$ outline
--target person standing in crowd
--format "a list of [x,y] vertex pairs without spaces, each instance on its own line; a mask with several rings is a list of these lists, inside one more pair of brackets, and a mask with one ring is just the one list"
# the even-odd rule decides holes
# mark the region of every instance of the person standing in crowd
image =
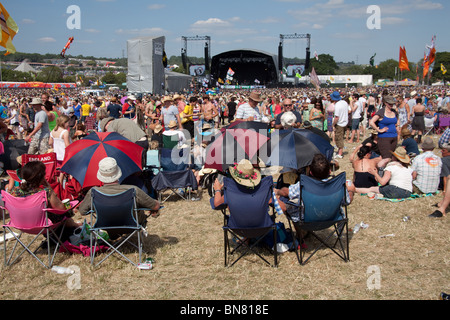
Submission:
[[122,115],[124,118],[133,119],[135,116],[135,107],[134,103],[136,99],[134,96],[129,96],[125,101],[125,102],[122,107]]
[[311,110],[310,111],[310,115],[309,120],[311,124],[311,126],[318,129],[323,131],[325,116],[322,103],[322,100],[315,97],[311,98],[311,102],[313,106]]
[[107,107],[107,109],[108,115],[116,119],[121,118],[122,108],[117,102],[117,98],[116,97],[112,97],[110,101],[110,103]]
[[45,154],[49,148],[49,139],[50,133],[47,114],[42,108],[43,106],[41,98],[33,98],[32,102],[29,104],[34,108],[35,112],[35,116],[34,129],[29,133],[25,139],[25,141],[30,143],[28,151],[28,154]]
[[69,117],[65,115],[61,115],[61,116],[57,118],[56,127],[50,132],[49,141],[49,146],[53,149],[56,154],[58,167],[59,165],[60,167],[64,159],[65,153],[65,149],[69,146],[71,142],[69,128]]
[[228,111],[228,123],[230,123],[234,120],[235,112],[236,114],[236,109],[237,105],[235,101],[236,101],[236,97],[234,96],[233,95],[227,105]]
[[165,96],[162,100],[163,106],[161,110],[161,120],[165,129],[166,130],[170,129],[168,127],[169,123],[173,120],[177,122],[178,127],[181,131],[182,127],[181,120],[178,110],[178,108],[174,105],[173,104],[173,100],[170,96]]
[[283,115],[287,113],[288,112],[290,112],[294,114],[296,119],[294,123],[293,122],[292,127],[296,128],[300,128],[300,127],[302,123],[302,117],[300,113],[294,110],[293,105],[292,99],[288,98],[284,99],[282,103],[284,110],[284,111],[277,116],[275,122],[275,128],[278,129],[282,129],[283,125],[281,120]]
[[86,122],[86,118],[90,115],[91,111],[91,106],[87,98],[84,98],[83,103],[81,107],[81,122],[84,124]]
[[212,128],[215,128],[215,120],[214,120],[218,115],[219,114],[217,108],[210,99],[208,95],[204,95],[202,98],[203,104],[202,108],[203,112],[203,116],[202,125],[206,122],[206,123],[210,124]]
[[79,99],[75,99],[74,102],[74,114],[77,118],[79,121],[81,118],[81,114],[82,106],[80,102],[79,103]]
[[142,164],[143,168],[147,162],[147,153],[149,146],[148,138],[146,134],[133,120],[126,118],[122,118],[116,119],[112,117],[108,117],[100,120],[100,126],[101,132],[116,132],[124,137],[140,146],[144,149],[143,154]]
[[355,93],[350,101],[351,115],[351,136],[349,140],[348,138],[348,142],[354,142],[354,138],[356,137],[356,142],[359,143],[360,139],[360,128],[361,120],[364,110],[363,106],[363,102],[360,99],[360,98],[359,94]]
[[414,136],[418,133],[417,139],[417,143],[421,143],[421,141],[422,135],[425,130],[425,123],[424,119],[425,115],[425,107],[422,103],[422,97],[421,99],[420,97],[416,99],[416,104],[413,108],[413,113],[414,115],[411,126],[412,130],[412,135]]
[[236,120],[253,121],[261,121],[261,115],[259,111],[258,104],[259,103],[263,100],[260,93],[255,91],[252,91],[249,96],[248,101],[248,102],[243,104],[239,106],[236,112]]
[[344,141],[344,137],[345,129],[348,123],[348,114],[349,108],[348,103],[343,100],[340,95],[339,91],[334,91],[330,96],[331,100],[335,103],[335,108],[333,121],[333,125],[335,132],[335,140],[338,151],[334,158],[343,159]]
[[378,145],[380,152],[380,154],[383,160],[380,162],[379,167],[383,167],[389,162],[392,157],[392,154],[396,149],[398,141],[398,134],[399,122],[397,114],[395,110],[394,111],[395,99],[391,95],[383,96],[384,107],[381,108],[373,117],[370,122],[371,127],[375,129],[378,133]]

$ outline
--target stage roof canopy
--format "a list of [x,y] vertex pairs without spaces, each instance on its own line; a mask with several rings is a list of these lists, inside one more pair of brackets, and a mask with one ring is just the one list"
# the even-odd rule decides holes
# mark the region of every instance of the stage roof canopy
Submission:
[[212,57],[211,64],[211,74],[214,80],[226,80],[227,74],[230,68],[234,72],[233,77],[234,83],[238,83],[240,85],[251,85],[256,84],[266,85],[278,83],[278,74],[279,74],[277,65],[278,57],[269,53],[257,50],[243,49],[225,52]]

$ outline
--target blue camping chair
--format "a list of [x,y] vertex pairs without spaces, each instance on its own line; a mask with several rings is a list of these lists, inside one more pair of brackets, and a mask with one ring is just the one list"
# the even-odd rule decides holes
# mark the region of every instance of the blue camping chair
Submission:
[[[295,250],[299,263],[303,265],[321,248],[324,246],[330,249],[345,261],[349,261],[349,248],[347,207],[348,203],[346,185],[346,174],[343,172],[332,179],[325,181],[320,181],[305,175],[300,175],[300,203],[299,207],[300,213],[299,221],[293,221],[292,217],[287,213],[289,225],[294,224],[296,235],[302,245],[304,238],[301,231],[306,231],[319,241],[319,244],[315,247],[306,260],[303,259],[305,255],[305,249],[300,244]],[[332,231],[323,236],[320,231],[330,229],[331,227]],[[343,242],[345,236],[345,244]]]
[[[190,152],[189,148],[180,149],[174,148],[175,149],[161,148],[160,151],[160,156],[159,160],[161,168],[160,172],[156,176],[152,178],[152,188],[158,192],[158,199],[162,204],[169,199],[172,195],[176,195],[186,200],[191,200],[191,190],[197,190],[198,186],[194,173],[189,169],[190,157]],[[162,192],[169,189],[171,193],[163,199]],[[180,188],[184,192],[179,192]]]
[[[253,252],[260,258],[269,265],[271,265],[256,249],[263,239],[272,232],[274,246],[272,250],[274,261],[273,267],[277,267],[277,243],[275,215],[272,208],[272,215],[269,214],[269,201],[272,197],[273,183],[272,177],[267,177],[263,178],[258,186],[253,189],[246,188],[239,185],[231,178],[224,177],[224,195],[225,203],[218,208],[214,208],[213,202],[211,202],[213,209],[220,210],[224,213],[224,244],[225,266],[228,266],[231,261],[227,261],[239,248],[244,247],[244,252],[233,261],[230,266],[234,265],[238,261],[249,252]],[[246,238],[252,241],[237,241],[236,247],[231,251],[229,235],[237,239]],[[226,214],[226,208],[229,212],[229,215]]]
[[[106,256],[95,265],[98,266],[110,256],[114,253],[116,253],[135,266],[142,261],[142,233],[145,233],[145,229],[138,221],[138,210],[151,210],[148,208],[137,208],[136,203],[136,190],[133,188],[120,193],[111,195],[103,193],[92,187],[91,202],[91,221],[96,221],[90,230],[91,263],[93,266],[98,242],[103,242],[109,247],[109,251]],[[132,261],[119,250],[126,242],[138,249],[139,259],[137,263]],[[101,237],[101,230],[127,235],[121,237],[115,241],[110,241]],[[131,241],[131,239],[137,233],[137,243]]]

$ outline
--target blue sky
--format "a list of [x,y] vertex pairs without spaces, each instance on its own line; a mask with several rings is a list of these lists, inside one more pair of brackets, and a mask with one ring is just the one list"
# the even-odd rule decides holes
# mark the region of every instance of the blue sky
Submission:
[[[436,35],[436,51],[450,51],[450,2],[441,0],[378,0],[366,1],[344,0],[208,0],[164,0],[151,1],[134,0],[3,0],[2,3],[19,26],[19,31],[13,42],[17,51],[33,53],[60,53],[70,36],[75,39],[67,54],[112,58],[127,56],[127,40],[143,36],[166,36],[165,49],[168,56],[180,54],[183,44],[181,36],[211,36],[211,56],[230,50],[243,49],[261,50],[277,55],[280,34],[311,34],[311,55],[325,53],[334,56],[335,61],[353,61],[367,65],[371,56],[376,53],[375,64],[390,58],[398,60],[400,46],[405,46],[409,62],[416,62],[423,58],[426,45],[431,43],[431,36]],[[284,40],[284,57],[305,57],[306,40]],[[367,13],[368,5],[377,5],[380,10],[380,29],[368,29],[367,24],[373,12]],[[70,5],[76,5],[80,10],[80,29],[68,29],[67,22],[74,14],[66,12]],[[203,56],[204,41],[188,41],[188,56]]]

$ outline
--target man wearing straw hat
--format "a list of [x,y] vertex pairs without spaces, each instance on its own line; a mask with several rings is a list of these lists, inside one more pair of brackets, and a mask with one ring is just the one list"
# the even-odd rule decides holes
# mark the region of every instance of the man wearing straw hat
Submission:
[[237,120],[252,121],[261,121],[261,115],[260,111],[258,107],[258,103],[262,102],[263,100],[260,93],[255,91],[252,91],[249,96],[248,101],[248,102],[243,104],[239,106],[236,112],[236,116],[235,116]]
[[161,110],[161,120],[166,130],[169,130],[168,126],[171,120],[176,121],[179,129],[182,130],[181,120],[179,115],[178,108],[173,104],[173,100],[170,96],[166,96],[162,99],[161,103],[162,101],[163,106]]
[[35,118],[34,127],[33,131],[26,136],[25,141],[30,143],[28,151],[28,154],[45,154],[49,148],[49,142],[50,132],[48,118],[46,112],[42,108],[43,104],[41,98],[33,98],[30,104],[35,111]]

